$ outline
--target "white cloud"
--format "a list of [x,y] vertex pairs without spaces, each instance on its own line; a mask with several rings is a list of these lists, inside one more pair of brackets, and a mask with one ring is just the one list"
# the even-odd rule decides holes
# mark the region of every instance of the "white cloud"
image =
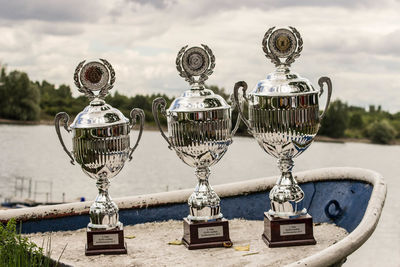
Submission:
[[39,0],[35,1],[25,0],[18,0],[14,1],[2,0],[0,3],[1,8],[0,13],[1,18],[10,20],[14,22],[24,20],[36,20],[52,22],[61,21],[73,21],[77,22],[82,21],[95,21],[104,14],[105,6],[106,1],[86,0],[87,1],[71,0],[64,2],[49,0]]
[[[230,92],[234,83],[239,80],[246,80],[251,87],[273,69],[273,65],[265,58],[261,48],[261,41],[265,31],[271,26],[295,26],[301,33],[304,40],[304,49],[302,55],[293,65],[293,70],[310,79],[316,87],[319,76],[331,76],[334,86],[334,96],[350,103],[364,106],[375,104],[394,112],[400,111],[398,76],[400,68],[400,48],[399,3],[394,1],[338,1],[298,1],[294,7],[291,1],[249,1],[241,3],[234,1],[167,1],[163,0],[147,2],[141,1],[80,1],[56,2],[38,1],[38,6],[22,1],[4,6],[9,9],[0,11],[0,61],[8,64],[10,69],[16,68],[27,72],[32,79],[41,80],[45,79],[56,84],[67,83],[73,88],[72,74],[77,64],[83,59],[107,58],[113,65],[117,75],[116,90],[128,95],[159,92],[177,96],[188,87],[185,81],[179,77],[175,68],[176,53],[184,45],[208,44],[215,54],[217,63],[214,74],[208,80],[209,84],[218,84]],[[45,11],[38,8],[50,5]]]

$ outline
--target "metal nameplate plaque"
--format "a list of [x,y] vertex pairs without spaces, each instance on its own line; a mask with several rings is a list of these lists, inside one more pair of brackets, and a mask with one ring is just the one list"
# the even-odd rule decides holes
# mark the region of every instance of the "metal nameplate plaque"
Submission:
[[119,243],[118,234],[103,234],[99,235],[93,235],[93,244],[94,246],[105,245],[118,245]]
[[292,224],[280,225],[280,234],[281,236],[296,235],[302,235],[306,233],[305,228],[305,223],[300,223],[302,224]]
[[204,238],[218,237],[222,237],[223,235],[223,226],[216,226],[212,227],[204,227],[198,228],[198,237],[199,239]]

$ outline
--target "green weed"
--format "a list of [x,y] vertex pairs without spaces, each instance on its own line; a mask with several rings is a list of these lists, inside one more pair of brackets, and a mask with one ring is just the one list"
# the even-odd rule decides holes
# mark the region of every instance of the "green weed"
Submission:
[[[28,238],[21,235],[21,224],[18,232],[15,219],[10,219],[5,227],[0,223],[0,266],[19,267],[38,267],[57,266],[59,261],[56,262],[50,258],[51,250],[51,238],[49,237],[46,245],[46,249],[43,248],[45,242],[43,241],[42,247],[37,246],[35,243],[31,242]],[[65,247],[63,251],[64,253]]]

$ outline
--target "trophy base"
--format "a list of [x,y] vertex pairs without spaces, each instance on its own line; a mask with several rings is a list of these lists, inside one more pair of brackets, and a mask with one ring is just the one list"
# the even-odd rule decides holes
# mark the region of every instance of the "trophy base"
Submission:
[[265,212],[264,215],[264,233],[262,234],[262,238],[266,244],[270,247],[285,247],[290,246],[311,245],[315,245],[316,241],[313,235],[313,224],[312,217],[308,214],[295,218],[285,219],[287,218],[276,218]]
[[197,249],[209,248],[218,247],[231,247],[233,243],[231,241],[229,235],[229,225],[227,220],[223,218],[219,220],[208,222],[196,222],[190,221],[185,217],[183,222],[184,230],[184,235],[182,239],[183,244],[190,250]]
[[117,229],[107,230],[87,230],[87,243],[85,249],[85,255],[88,256],[103,254],[113,255],[118,254],[127,254],[127,247],[124,241],[124,236],[122,227]]

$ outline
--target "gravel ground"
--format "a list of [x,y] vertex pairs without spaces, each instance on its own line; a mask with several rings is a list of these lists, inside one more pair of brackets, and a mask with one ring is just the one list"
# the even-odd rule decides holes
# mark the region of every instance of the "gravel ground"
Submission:
[[[29,238],[40,246],[51,234],[51,244],[52,256],[56,260],[67,243],[65,251],[61,258],[61,262],[74,266],[190,266],[210,266],[210,264],[218,266],[281,266],[313,254],[330,246],[347,235],[346,230],[331,224],[320,224],[314,226],[314,236],[317,241],[317,245],[280,248],[268,248],[262,240],[260,235],[263,231],[263,221],[252,221],[236,219],[230,221],[230,236],[234,245],[230,248],[218,248],[195,250],[188,250],[184,245],[168,245],[168,242],[181,239],[183,231],[182,221],[172,221],[140,224],[124,227],[124,231],[125,239],[128,249],[128,255],[104,255],[85,257],[84,252],[86,240],[85,228],[75,231],[64,231],[49,233],[28,234]],[[250,245],[249,251],[237,251],[234,247]]]

